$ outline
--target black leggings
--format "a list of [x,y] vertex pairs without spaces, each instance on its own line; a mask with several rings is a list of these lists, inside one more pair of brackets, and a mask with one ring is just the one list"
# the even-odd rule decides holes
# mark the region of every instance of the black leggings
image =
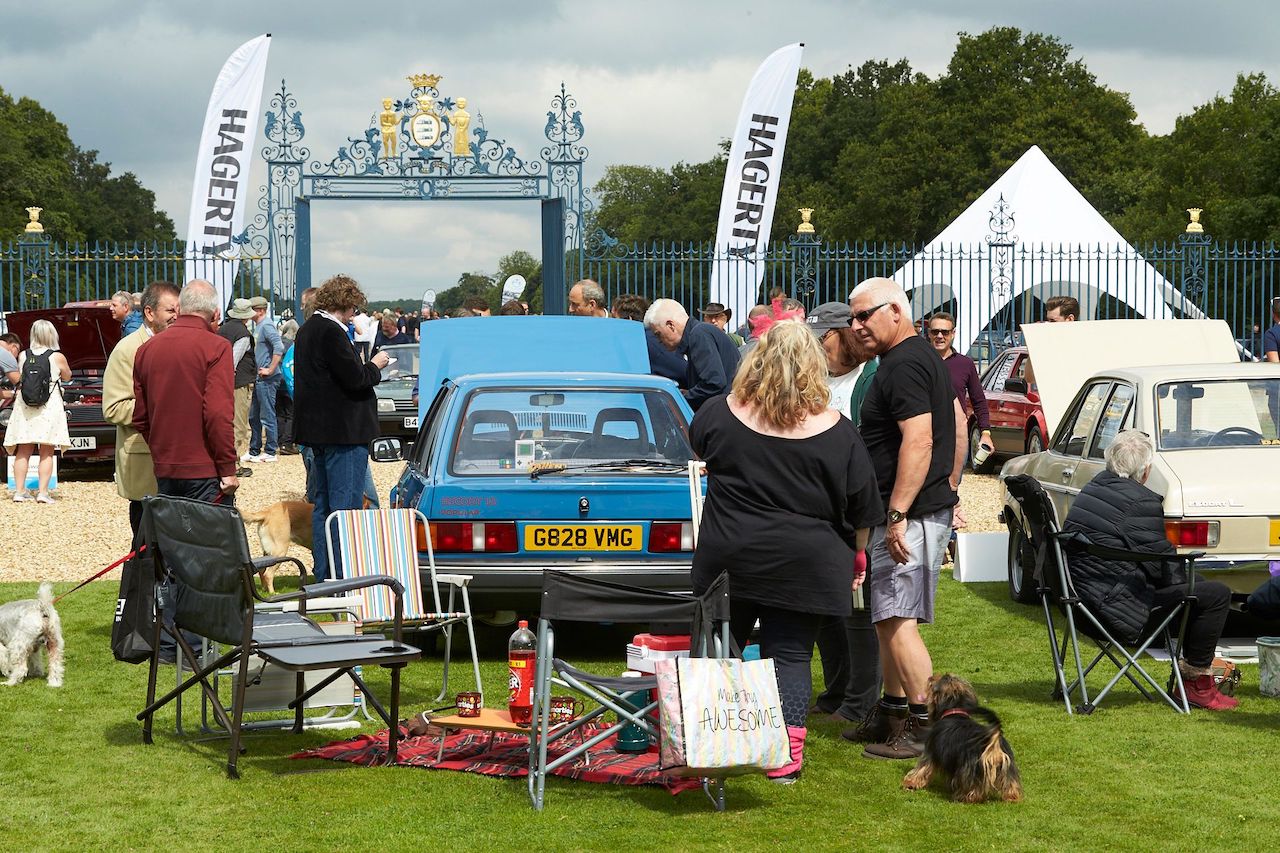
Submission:
[[760,622],[761,658],[773,658],[778,683],[784,720],[788,726],[805,727],[812,686],[811,658],[822,616],[774,607],[730,596],[730,627],[732,635],[739,646],[745,647],[756,620]]
[[[1183,656],[1190,666],[1201,668],[1210,666],[1229,611],[1231,596],[1229,587],[1220,582],[1205,580],[1202,575],[1197,574],[1194,590],[1195,602],[1190,611],[1184,639]],[[1173,607],[1180,601],[1185,590],[1182,585],[1155,589],[1153,605],[1157,608]],[[1144,632],[1144,637],[1164,615],[1164,610],[1152,616],[1152,621]],[[1170,626],[1172,630],[1177,631],[1176,619]]]

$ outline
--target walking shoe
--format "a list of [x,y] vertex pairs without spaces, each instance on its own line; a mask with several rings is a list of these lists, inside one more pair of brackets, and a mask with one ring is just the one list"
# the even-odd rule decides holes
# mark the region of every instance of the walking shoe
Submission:
[[269,454],[263,453],[259,458],[258,462],[267,463],[274,463],[278,461],[278,457],[274,454]]
[[253,453],[246,453],[240,457],[240,462],[248,462],[255,463],[261,461],[259,454]]
[[32,500],[30,493],[25,490],[20,490],[15,492],[12,498],[13,502],[26,502]]
[[45,492],[42,492],[37,494],[35,499],[37,503],[53,504],[54,500],[51,495]]
[[890,717],[891,734],[884,742],[871,744],[864,748],[863,755],[870,758],[892,760],[918,759],[923,753],[925,739],[928,733],[928,721],[910,714],[905,717]]
[[[860,723],[841,732],[841,737],[849,741],[857,743],[877,743],[885,741],[889,735],[889,709],[878,701]],[[902,713],[906,714],[906,709],[902,708]]]
[[299,455],[300,451],[294,444],[287,444],[279,447],[279,455]]
[[239,467],[236,472],[235,476],[239,478],[249,477],[253,475],[253,470],[247,467]]
[[768,780],[776,784],[785,785],[791,785],[798,781],[801,776],[802,771],[798,769],[782,776],[767,776]]
[[1188,703],[1193,707],[1214,711],[1231,710],[1238,706],[1239,700],[1221,693],[1214,682],[1212,675],[1207,674],[1199,676],[1192,680],[1184,680],[1183,683]]

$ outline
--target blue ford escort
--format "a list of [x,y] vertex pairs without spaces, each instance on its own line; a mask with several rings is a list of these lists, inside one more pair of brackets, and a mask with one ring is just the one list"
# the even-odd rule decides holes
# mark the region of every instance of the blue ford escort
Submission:
[[[472,575],[472,602],[476,612],[536,608],[545,570],[570,571],[660,590],[688,590],[693,546],[687,470],[692,456],[687,431],[692,412],[672,381],[651,375],[643,328],[633,321],[568,317],[490,317],[431,322],[422,326],[419,416],[419,430],[405,468],[391,495],[392,506],[416,506],[429,520],[438,569]],[[425,566],[425,543],[420,532],[420,557]]]

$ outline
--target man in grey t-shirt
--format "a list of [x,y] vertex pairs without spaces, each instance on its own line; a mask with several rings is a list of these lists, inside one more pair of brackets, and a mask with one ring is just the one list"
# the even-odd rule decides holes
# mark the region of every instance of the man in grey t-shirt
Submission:
[[14,395],[16,387],[20,381],[20,375],[17,359],[18,354],[21,350],[21,340],[16,334],[6,333],[0,337],[0,399],[7,399]]

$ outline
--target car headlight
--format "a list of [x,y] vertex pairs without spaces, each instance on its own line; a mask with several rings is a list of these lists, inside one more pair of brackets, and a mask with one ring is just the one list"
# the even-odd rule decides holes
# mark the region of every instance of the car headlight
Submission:
[[379,413],[395,411],[394,401],[387,398],[379,398],[377,401],[377,410]]

